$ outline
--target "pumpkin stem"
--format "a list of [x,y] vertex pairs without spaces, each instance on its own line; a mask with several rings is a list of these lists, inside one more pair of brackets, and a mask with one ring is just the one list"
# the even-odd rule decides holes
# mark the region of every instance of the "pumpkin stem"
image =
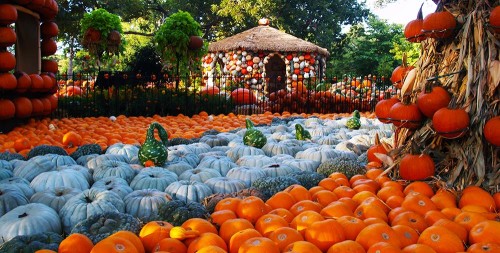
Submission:
[[18,218],[23,218],[28,216],[29,215],[25,212],[22,214],[18,215]]
[[246,127],[247,129],[251,129],[254,128],[254,123],[250,120],[252,119],[246,118]]
[[422,10],[423,6],[424,3],[422,3],[419,10],[417,14],[417,20],[423,20],[423,14]]
[[402,102],[404,105],[408,105],[411,104],[411,98],[410,94],[404,94],[403,97]]
[[407,55],[405,51],[402,56],[402,65],[401,65],[402,67],[407,68],[408,66],[407,59]]

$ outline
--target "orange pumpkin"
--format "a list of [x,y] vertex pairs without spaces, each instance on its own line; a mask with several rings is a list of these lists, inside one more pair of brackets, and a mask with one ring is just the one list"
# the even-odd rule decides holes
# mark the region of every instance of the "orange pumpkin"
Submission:
[[418,94],[417,99],[417,105],[421,112],[427,117],[432,119],[435,112],[440,109],[448,106],[451,100],[451,97],[447,90],[442,87],[438,86],[432,87],[430,84],[426,84],[424,90]]
[[241,199],[237,198],[225,198],[217,203],[214,209],[215,211],[226,210],[230,210],[236,213],[237,208],[239,204],[241,201]]
[[467,252],[474,253],[485,253],[500,252],[500,244],[494,243],[477,243],[470,245],[470,246],[467,250]]
[[219,210],[221,211],[216,211],[211,214],[210,217],[210,221],[214,224],[220,227],[224,222],[230,219],[234,219],[238,217],[236,215],[233,211],[229,210]]
[[494,29],[492,30],[496,33],[500,33],[500,7],[498,6],[497,6],[491,10],[489,18],[489,25]]
[[163,239],[169,237],[170,231],[173,227],[173,225],[167,222],[161,221],[150,221],[144,225],[139,234],[139,236],[145,248],[146,252],[151,252],[154,248],[157,243]]
[[406,154],[401,160],[399,165],[399,169],[400,177],[405,180],[424,180],[435,175],[435,167],[434,162],[431,157],[427,154]]
[[432,118],[432,122],[434,130],[441,136],[445,138],[450,139],[458,138],[464,135],[468,129],[470,122],[470,118],[467,112],[463,109],[458,109],[442,108],[435,112]]
[[40,34],[42,38],[43,39],[55,37],[59,34],[59,29],[56,23],[51,21],[44,21],[40,26]]
[[495,210],[496,206],[495,201],[492,195],[488,192],[480,187],[476,186],[468,186],[463,191],[459,201],[459,207],[462,208],[469,205],[474,205],[481,206],[492,212]]
[[271,240],[265,237],[254,237],[256,238],[251,238],[245,241],[238,250],[238,253],[280,253],[280,251],[277,245]]
[[428,36],[426,37],[438,39],[448,38],[452,36],[456,27],[456,21],[454,16],[443,8],[443,3],[440,1],[436,12],[429,14],[424,18],[422,28],[423,32]]
[[266,205],[267,203],[272,209],[281,208],[290,209],[296,202],[292,195],[289,193],[284,191],[280,191],[275,194],[266,201]]
[[415,20],[413,20],[406,24],[404,31],[404,34],[406,38],[409,42],[412,42],[417,43],[422,41],[425,40],[426,36],[425,35],[422,31],[423,21],[423,17],[422,8],[423,4],[422,4],[418,12],[417,17]]
[[290,226],[298,231],[303,235],[304,235],[305,229],[311,225],[313,223],[317,221],[322,221],[326,219],[320,214],[314,211],[310,211],[305,211],[301,213],[294,217],[294,218],[290,224]]
[[282,251],[282,253],[322,253],[322,251],[316,246],[314,244],[307,241],[296,241],[286,246]]
[[17,80],[17,84],[16,91],[19,93],[23,93],[29,90],[30,89],[32,84],[31,79],[29,75],[21,71],[17,71],[13,74],[16,76]]
[[418,240],[418,243],[427,245],[434,249],[438,253],[454,253],[464,251],[465,249],[463,244],[459,237],[448,229],[444,227],[438,226],[430,226],[422,232]]
[[391,222],[392,226],[399,225],[403,225],[408,226],[414,229],[419,233],[420,233],[428,227],[427,223],[422,215],[412,211],[406,211],[397,215]]
[[[495,146],[500,147],[500,116],[496,116],[488,120],[485,125],[483,130],[484,136],[485,139],[491,144]],[[497,7],[496,9],[500,9],[500,8]]]
[[344,230],[341,224],[336,221],[332,219],[327,219],[322,221],[317,221],[311,224],[306,228],[305,233],[305,240],[312,243],[324,252],[326,251],[334,244],[345,240]]
[[59,253],[89,253],[92,249],[94,246],[93,242],[85,235],[77,233],[72,233],[63,240],[61,242],[59,245],[58,250]]
[[278,228],[282,227],[286,227],[290,224],[282,217],[278,215],[274,214],[265,214],[260,217],[255,224],[255,228],[261,235],[266,236],[267,236],[272,232]]
[[11,46],[16,42],[17,38],[15,31],[12,28],[8,27],[0,27],[0,47],[9,47]]
[[204,233],[189,243],[188,249],[187,252],[190,253],[194,253],[198,251],[198,250],[211,245],[217,246],[227,251],[228,250],[226,242],[218,235],[213,233]]
[[423,119],[423,116],[419,109],[417,105],[413,103],[411,103],[409,97],[405,97],[402,102],[398,102],[394,104],[391,108],[389,112],[389,117],[392,123],[397,127],[411,129],[415,129],[419,128]]
[[255,95],[249,89],[243,88],[237,88],[231,92],[231,96],[233,103],[238,104],[236,105],[252,104],[256,103],[257,99]]
[[399,253],[401,252],[400,248],[386,242],[380,242],[373,244],[367,251],[367,253]]
[[469,233],[469,243],[473,244],[476,243],[495,243],[500,244],[500,222],[492,220],[487,220],[478,223],[472,227]]
[[390,227],[386,224],[382,223],[377,223],[366,226],[363,230],[362,229],[356,238],[356,242],[360,244],[367,250],[374,244],[380,242],[386,242],[393,245],[397,247],[401,247],[401,242],[397,233]]
[[183,253],[187,252],[187,247],[184,243],[177,239],[169,238],[164,238],[156,244],[153,251],[150,252],[158,252],[162,251],[172,253]]
[[401,243],[401,247],[405,247],[409,245],[417,243],[419,235],[415,229],[409,226],[403,225],[393,225],[392,228],[399,236],[399,237]]
[[238,253],[239,249],[245,242],[247,240],[251,238],[262,237],[262,234],[257,231],[258,230],[251,228],[250,228],[239,231],[232,236],[231,237],[229,245],[229,252],[232,253]]
[[134,233],[130,231],[124,230],[113,233],[110,237],[120,237],[125,239],[133,243],[139,253],[145,253],[145,250],[140,238]]
[[251,196],[244,198],[238,205],[237,210],[236,208],[236,213],[239,218],[243,218],[248,220],[253,224],[263,215],[269,212],[268,208],[263,200],[257,197],[253,196]]
[[0,99],[0,108],[2,108],[2,110],[0,110],[0,120],[4,120],[12,118],[15,116],[16,109],[15,105],[11,100],[7,99]]
[[16,89],[17,85],[17,81],[16,77],[12,74],[7,72],[8,73],[0,73],[0,90],[12,90]]
[[304,240],[303,236],[295,229],[288,227],[280,227],[275,230],[269,234],[268,238],[275,242],[278,246],[280,250],[282,250],[291,243]]
[[456,222],[453,221],[448,219],[440,219],[433,224],[435,226],[440,226],[444,227],[448,229],[457,235],[461,240],[465,242],[468,240],[467,235],[468,237],[468,233],[466,229],[461,225]]
[[56,41],[50,38],[46,38],[48,39],[42,39],[40,46],[40,51],[42,56],[49,56],[55,54],[57,50],[57,45]]
[[115,236],[117,237],[108,237],[102,240],[95,245],[90,252],[91,253],[99,253],[104,252],[115,253],[139,253],[139,251],[132,242],[121,237]]
[[404,253],[436,253],[436,251],[432,248],[429,246],[422,244],[413,244],[408,246],[407,246],[401,251]]
[[230,238],[239,231],[249,228],[254,228],[254,226],[248,220],[240,218],[235,218],[237,219],[231,219],[226,221],[220,226],[219,230],[219,234],[222,239],[229,245],[230,241]]
[[62,144],[66,147],[70,147],[68,148],[75,147],[82,145],[82,136],[77,133],[73,131],[69,131],[63,136],[62,140]]
[[8,4],[0,4],[0,26],[6,26],[11,24],[12,23],[16,22],[16,21],[18,17],[17,9],[12,5]]
[[364,253],[366,252],[364,248],[358,243],[354,241],[350,240],[346,240],[335,244],[328,249],[327,253],[343,253],[347,252],[352,253]]
[[33,110],[33,106],[30,99],[29,99],[25,97],[18,97],[13,99],[13,102],[16,108],[16,112],[15,116],[18,118],[26,118],[31,116]]
[[181,225],[181,226],[186,229],[197,231],[200,233],[208,233],[206,232],[218,234],[217,228],[211,223],[208,220],[200,218],[191,218],[187,220]]

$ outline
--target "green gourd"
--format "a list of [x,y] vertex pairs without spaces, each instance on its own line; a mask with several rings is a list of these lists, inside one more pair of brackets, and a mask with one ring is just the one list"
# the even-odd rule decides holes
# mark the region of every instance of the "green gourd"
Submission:
[[248,146],[256,147],[257,148],[261,148],[267,143],[267,139],[263,133],[259,130],[255,128],[253,122],[249,119],[247,117],[246,122],[246,126],[247,130],[243,138],[243,143]]
[[302,125],[301,124],[297,124],[295,125],[296,135],[296,139],[299,140],[310,140],[312,138],[310,132],[308,130],[304,129]]
[[355,110],[353,113],[353,117],[349,119],[348,120],[346,123],[346,127],[350,129],[359,129],[361,127],[360,114],[358,110]]
[[[148,160],[153,162],[156,166],[163,166],[167,158],[168,154],[167,150],[168,142],[168,134],[166,130],[157,122],[153,122],[149,127],[146,136],[146,140],[141,146],[138,152],[138,158],[143,166]],[[154,132],[155,128],[158,130],[158,134],[161,140],[161,141],[155,139]]]

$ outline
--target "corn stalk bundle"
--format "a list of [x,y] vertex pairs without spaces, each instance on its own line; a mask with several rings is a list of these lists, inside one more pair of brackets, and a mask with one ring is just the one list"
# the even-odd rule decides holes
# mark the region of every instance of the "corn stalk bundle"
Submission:
[[461,138],[448,140],[441,137],[434,132],[430,119],[417,131],[402,130],[399,134],[398,142],[399,152],[396,158],[396,163],[405,154],[409,152],[412,141],[425,145],[425,149],[429,150],[437,160],[436,169],[437,180],[445,182],[448,187],[460,190],[469,185],[477,185],[491,191],[499,191],[500,179],[500,149],[488,144],[483,137],[483,130],[485,122],[490,118],[499,114],[500,106],[500,92],[498,87],[500,82],[500,35],[493,32],[488,26],[488,19],[491,9],[498,5],[500,1],[476,0],[466,1],[445,1],[445,8],[455,16],[458,22],[454,38],[442,40],[428,39],[422,41],[422,49],[421,56],[416,65],[416,75],[413,87],[408,88],[407,92],[411,92],[413,101],[415,101],[418,93],[422,90],[429,79],[437,79],[452,95],[452,100],[458,107],[466,110],[470,117],[469,131]]

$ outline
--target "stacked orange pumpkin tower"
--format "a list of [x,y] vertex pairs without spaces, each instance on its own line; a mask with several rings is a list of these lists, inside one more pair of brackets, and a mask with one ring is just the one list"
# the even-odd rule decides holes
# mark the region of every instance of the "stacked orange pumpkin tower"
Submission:
[[[7,131],[20,121],[32,117],[41,117],[50,115],[57,107],[57,98],[53,94],[58,90],[55,75],[58,70],[57,62],[48,58],[57,52],[57,45],[54,39],[59,33],[58,25],[53,21],[58,11],[57,3],[53,0],[16,0],[14,1],[4,1],[0,5],[0,120],[0,132]],[[24,50],[19,40],[24,39],[17,33],[21,31],[38,35],[39,43],[38,55],[31,56],[31,50]],[[32,19],[40,23],[40,27],[24,27],[25,23],[29,23]],[[39,59],[38,63],[30,64],[28,60],[20,66],[19,61],[29,58]],[[26,22],[19,22],[21,16],[28,16],[30,20]],[[24,29],[33,29],[28,31]]]

